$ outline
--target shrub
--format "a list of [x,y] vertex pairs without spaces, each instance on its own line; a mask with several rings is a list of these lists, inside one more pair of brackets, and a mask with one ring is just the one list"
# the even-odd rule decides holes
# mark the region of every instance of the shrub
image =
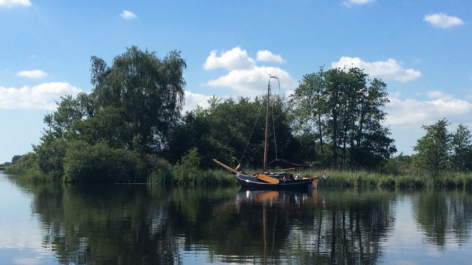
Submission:
[[10,174],[19,174],[17,175],[25,174],[29,169],[33,169],[38,170],[38,166],[37,155],[34,153],[28,153],[28,154],[21,156],[16,162],[16,163],[11,165],[5,169],[5,173]]
[[146,169],[136,153],[123,149],[116,149],[109,147],[106,143],[100,142],[92,146],[83,140],[69,142],[65,158],[64,168],[65,174],[63,179],[67,182],[110,182],[114,183],[121,182],[144,182]]

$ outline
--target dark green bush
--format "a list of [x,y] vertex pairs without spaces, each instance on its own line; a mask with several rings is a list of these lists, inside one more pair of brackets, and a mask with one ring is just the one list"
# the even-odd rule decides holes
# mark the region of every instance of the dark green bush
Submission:
[[91,145],[84,141],[73,141],[68,143],[65,157],[64,170],[64,180],[67,182],[106,182],[113,183],[136,182],[146,182],[146,169],[145,165],[135,152],[123,149],[116,149],[109,147],[106,143],[100,142],[94,145]]

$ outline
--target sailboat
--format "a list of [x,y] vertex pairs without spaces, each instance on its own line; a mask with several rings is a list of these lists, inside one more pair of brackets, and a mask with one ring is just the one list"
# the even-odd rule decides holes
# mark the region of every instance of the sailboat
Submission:
[[296,189],[313,187],[317,189],[318,179],[316,175],[314,178],[298,178],[294,179],[293,176],[286,171],[274,172],[267,171],[268,167],[267,158],[268,133],[270,93],[270,78],[278,79],[277,77],[269,75],[269,80],[267,98],[265,133],[265,138],[263,162],[263,173],[256,173],[252,175],[240,171],[238,167],[232,168],[215,159],[212,160],[224,168],[230,171],[233,175],[243,187],[267,189]]

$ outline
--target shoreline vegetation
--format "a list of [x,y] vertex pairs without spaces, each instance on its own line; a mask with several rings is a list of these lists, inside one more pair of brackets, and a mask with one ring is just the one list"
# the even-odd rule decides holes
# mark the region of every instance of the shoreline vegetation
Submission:
[[[43,119],[45,126],[38,145],[33,145],[33,152],[14,156],[3,171],[25,181],[75,183],[141,183],[186,186],[230,186],[239,185],[236,179],[213,162],[214,158],[232,167],[240,165],[247,169],[258,169],[262,166],[260,154],[266,154],[272,171],[304,164],[306,170],[301,172],[302,177],[322,176],[323,170],[328,169],[328,179],[319,181],[319,187],[397,187],[404,188],[445,187],[472,188],[472,135],[467,126],[459,124],[456,131],[448,132],[449,122],[444,118],[433,125],[422,125],[425,134],[413,148],[416,154],[395,156],[397,149],[389,127],[383,126],[387,115],[384,108],[389,101],[386,82],[371,77],[359,68],[320,69],[316,72],[304,75],[298,86],[290,96],[264,94],[256,97],[224,98],[210,97],[206,108],[200,107],[183,113],[185,98],[184,70],[187,66],[179,51],[171,51],[163,58],[158,58],[155,52],[143,51],[133,46],[124,53],[115,57],[111,66],[96,56],[91,56],[91,92],[64,96],[57,104],[57,110],[46,115]],[[270,118],[260,114],[270,108]],[[269,141],[265,149],[265,133]],[[266,131],[266,120],[271,124]]]
[[[315,176],[319,176],[318,188],[383,188],[387,189],[396,188],[411,188],[415,189],[434,188],[443,188],[447,189],[452,188],[472,190],[472,173],[452,172],[447,171],[435,173],[426,170],[412,169],[397,175],[384,173],[361,171],[328,171],[327,180],[323,181],[320,176],[323,174],[323,170],[310,170],[300,171],[300,176],[306,178],[311,178]],[[187,170],[175,166],[164,170],[153,171],[149,176],[145,182],[140,182],[141,184],[165,186],[184,186],[188,187],[197,186],[213,186],[224,187],[239,186],[239,184],[232,174],[224,170],[203,170],[199,169]],[[55,180],[42,173],[41,171],[33,169],[23,170],[18,170],[14,167],[9,167],[4,170],[5,173],[15,175],[16,180],[31,182],[51,182]],[[248,173],[262,172],[262,170],[250,170]],[[114,184],[129,184],[138,182],[122,182]]]

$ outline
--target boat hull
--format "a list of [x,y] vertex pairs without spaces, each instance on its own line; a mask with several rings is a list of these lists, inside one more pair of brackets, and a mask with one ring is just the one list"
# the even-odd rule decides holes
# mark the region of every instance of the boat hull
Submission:
[[263,181],[254,176],[236,173],[232,172],[234,176],[243,187],[255,188],[262,189],[297,189],[314,188],[312,184],[315,179],[285,180],[280,180],[279,184],[274,184]]

